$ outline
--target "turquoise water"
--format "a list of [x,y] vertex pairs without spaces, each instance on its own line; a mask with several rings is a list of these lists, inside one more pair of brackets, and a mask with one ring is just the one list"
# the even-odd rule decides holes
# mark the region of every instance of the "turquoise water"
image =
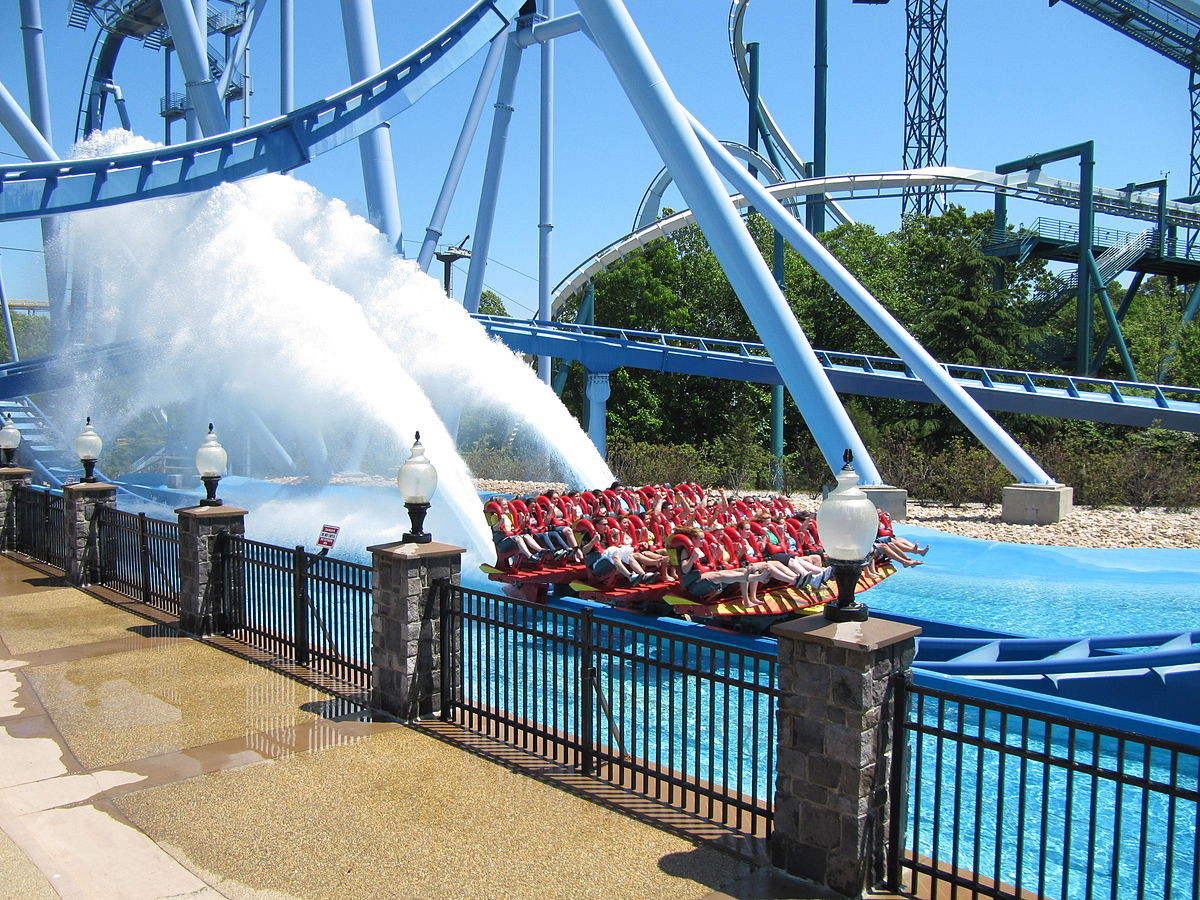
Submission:
[[903,569],[863,597],[871,608],[1036,637],[1070,637],[1200,629],[1200,550],[1158,549],[1099,549],[1015,544],[961,537],[916,526],[897,526],[898,533],[932,547],[921,566]]

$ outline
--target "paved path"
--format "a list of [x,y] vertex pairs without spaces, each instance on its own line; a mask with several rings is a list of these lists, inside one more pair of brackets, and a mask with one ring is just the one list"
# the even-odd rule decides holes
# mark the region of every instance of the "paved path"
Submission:
[[107,604],[8,558],[0,557],[0,897],[5,898],[330,898],[566,898],[718,900],[722,898],[791,898],[809,896],[788,879],[657,828],[398,724],[363,721],[320,692]]

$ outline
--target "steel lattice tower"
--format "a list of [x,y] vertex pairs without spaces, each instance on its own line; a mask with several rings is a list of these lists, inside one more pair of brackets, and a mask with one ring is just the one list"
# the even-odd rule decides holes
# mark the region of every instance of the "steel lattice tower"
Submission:
[[[904,139],[903,163],[905,168],[947,165],[946,111],[947,107],[947,40],[946,17],[947,0],[906,0],[907,28]],[[939,214],[946,209],[946,195],[944,190],[933,188],[914,188],[904,191],[902,213]]]
[[1191,144],[1189,182],[1189,194],[1193,197],[1200,195],[1200,70],[1192,69],[1189,73],[1189,89],[1191,116]]

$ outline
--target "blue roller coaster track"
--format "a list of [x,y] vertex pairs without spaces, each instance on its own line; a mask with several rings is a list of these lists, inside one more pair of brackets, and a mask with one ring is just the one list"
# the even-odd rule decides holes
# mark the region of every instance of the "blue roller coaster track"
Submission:
[[[622,367],[767,384],[782,384],[782,379],[765,347],[759,343],[555,322],[541,322],[478,314],[473,316],[491,334],[515,352],[579,362],[590,372],[609,372]],[[1116,424],[1200,432],[1200,388],[1162,385],[944,363],[945,371],[987,410],[1026,413]],[[135,342],[125,342],[66,356],[43,357],[0,366],[0,401],[72,387],[85,378],[80,373],[101,370],[114,376],[136,371],[146,349]],[[900,358],[817,350],[817,359],[839,393],[937,403],[937,397]]]
[[291,171],[320,155],[369,131],[405,110],[510,25],[522,0],[481,0],[435,38],[379,73],[339,93],[263,123],[210,138],[144,152],[84,160],[0,165],[0,222],[105,207],[139,200],[184,194],[267,173]]

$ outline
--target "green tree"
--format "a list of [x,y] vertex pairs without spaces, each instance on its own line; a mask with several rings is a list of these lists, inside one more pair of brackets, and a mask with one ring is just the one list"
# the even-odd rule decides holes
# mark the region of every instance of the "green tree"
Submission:
[[[27,314],[11,314],[14,337],[18,352],[23,359],[46,355],[50,348],[50,319],[46,316]],[[11,356],[6,340],[0,340],[0,362],[11,362]]]
[[509,314],[501,297],[495,292],[489,289],[484,289],[481,293],[480,297],[479,312],[482,314],[509,317]]

